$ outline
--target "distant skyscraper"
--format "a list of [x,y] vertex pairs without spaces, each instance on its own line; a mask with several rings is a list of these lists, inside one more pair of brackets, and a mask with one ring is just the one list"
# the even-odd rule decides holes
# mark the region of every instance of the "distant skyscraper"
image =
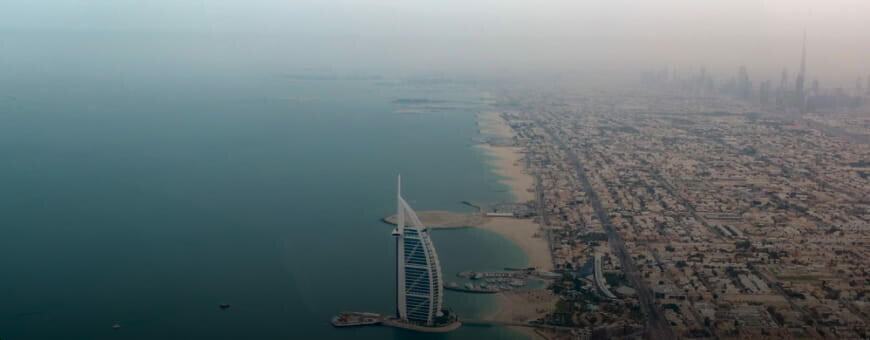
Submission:
[[[443,290],[441,269],[439,261],[426,227],[422,224],[415,213],[401,195],[401,178],[399,175],[397,194],[397,226],[393,233],[396,237],[397,251],[397,315],[403,321],[428,326],[435,326],[436,318],[442,317],[442,304]],[[405,225],[407,217],[410,221],[409,225]]]
[[737,95],[742,99],[747,101],[751,99],[752,89],[752,85],[750,81],[749,82],[748,72],[745,66],[740,66],[738,71],[737,84]]
[[805,103],[806,97],[804,89],[805,76],[806,68],[806,33],[804,30],[803,38],[800,71],[796,78],[795,103],[799,111],[799,112],[803,113],[805,108]]

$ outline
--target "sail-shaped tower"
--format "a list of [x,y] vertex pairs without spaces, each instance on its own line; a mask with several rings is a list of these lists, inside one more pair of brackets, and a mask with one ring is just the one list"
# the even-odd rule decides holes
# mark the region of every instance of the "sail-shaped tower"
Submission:
[[439,317],[443,316],[442,309],[443,286],[441,269],[439,261],[427,229],[420,221],[415,213],[401,195],[401,179],[399,175],[397,186],[397,226],[392,235],[396,237],[397,251],[396,271],[397,275],[397,314],[399,319],[404,322],[425,326],[435,326]]

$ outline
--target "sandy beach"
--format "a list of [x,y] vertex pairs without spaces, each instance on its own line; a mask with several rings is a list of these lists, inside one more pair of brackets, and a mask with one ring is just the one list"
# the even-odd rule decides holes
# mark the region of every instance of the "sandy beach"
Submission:
[[[476,227],[495,232],[507,238],[519,246],[528,257],[528,266],[548,271],[553,271],[551,256],[545,234],[535,220],[509,217],[488,217],[478,213],[464,213],[444,211],[418,211],[418,216],[423,224],[432,229],[449,228]],[[518,202],[529,202],[535,200],[534,177],[525,172],[524,151],[521,147],[477,145],[494,158],[488,162],[494,166],[493,171],[503,177],[502,182],[508,185]],[[489,319],[505,322],[526,322],[537,319],[554,310],[557,297],[545,289],[530,291],[515,291],[498,293],[499,309]],[[514,132],[496,112],[480,113],[479,120],[481,132],[506,137],[514,137]],[[531,327],[510,326],[514,329],[535,338],[542,338]],[[395,216],[388,216],[383,221],[395,224]]]
[[510,186],[511,192],[516,198],[518,202],[527,202],[535,200],[534,185],[534,177],[526,173],[524,168],[523,149],[518,147],[508,147],[484,145],[478,145],[478,147],[484,150],[491,156],[496,157],[487,161],[495,167],[494,172],[499,175],[504,177],[501,182]]
[[498,111],[489,111],[478,115],[478,122],[482,133],[491,134],[506,137],[511,137],[515,136],[515,132],[508,125],[499,115]]
[[[518,202],[527,202],[535,199],[534,188],[534,177],[525,172],[524,149],[520,147],[500,146],[496,146],[484,144],[477,145],[494,158],[488,162],[495,167],[494,172],[505,178],[501,181],[511,187],[511,192],[516,198]],[[478,122],[482,133],[497,135],[503,137],[514,137],[515,133],[505,121],[499,116],[497,112],[487,112],[479,115]]]
[[[489,317],[492,320],[503,322],[518,322],[522,323],[532,321],[542,317],[554,310],[558,297],[548,290],[536,290],[532,291],[515,291],[498,293],[499,310]],[[521,332],[535,339],[543,338],[539,334],[535,333],[533,328],[528,327],[510,326],[510,328]]]
[[[501,234],[514,242],[523,249],[529,258],[529,265],[546,270],[552,270],[549,248],[538,224],[528,219],[500,218],[494,218],[487,221],[479,227]],[[534,183],[534,177],[526,172],[524,160],[524,150],[520,147],[509,147],[486,145],[478,145],[490,155],[496,157],[489,162],[495,166],[494,172],[504,177],[502,182],[510,186],[512,191],[518,202],[529,202],[535,200]],[[514,137],[515,133],[506,122],[495,110],[479,114],[478,120],[482,133],[493,134],[505,137]]]
[[[491,218],[479,227],[501,234],[520,246],[529,258],[529,265],[544,270],[552,270],[551,254],[545,236],[537,223],[529,219],[499,218]],[[502,182],[510,186],[514,195],[519,202],[527,202],[535,200],[534,185],[534,177],[525,172],[524,149],[520,147],[512,147],[485,145],[478,145],[490,155],[496,157],[489,163],[495,166],[494,172],[504,177]],[[510,322],[527,322],[541,317],[554,309],[557,297],[546,289],[532,291],[521,291],[498,293],[499,309],[490,318],[497,321]],[[482,133],[498,135],[504,137],[514,137],[515,133],[496,111],[479,114],[479,123]],[[521,327],[510,327],[534,338],[542,338],[533,328]]]
[[[551,256],[545,236],[537,223],[529,219],[491,218],[479,227],[501,234],[520,246],[529,258],[529,265],[544,270],[553,270]],[[504,177],[502,182],[510,186],[513,194],[519,202],[535,201],[534,177],[525,171],[524,148],[518,147],[478,145],[494,158],[489,162],[495,167],[494,172]],[[521,291],[498,293],[499,309],[490,318],[497,321],[510,322],[527,322],[541,317],[553,311],[557,298],[552,292],[544,289],[533,291]],[[482,133],[498,135],[504,137],[514,137],[515,133],[496,111],[479,114],[479,123]],[[543,338],[530,327],[510,327],[533,338]]]
[[526,254],[529,259],[528,265],[539,269],[549,271],[553,269],[548,245],[544,235],[540,230],[538,223],[530,219],[524,219],[499,217],[497,218],[490,218],[483,224],[477,227],[498,233],[516,243]]

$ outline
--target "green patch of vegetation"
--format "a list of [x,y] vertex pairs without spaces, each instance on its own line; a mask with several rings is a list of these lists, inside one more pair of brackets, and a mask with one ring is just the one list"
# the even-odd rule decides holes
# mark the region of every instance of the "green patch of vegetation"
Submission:
[[680,309],[678,305],[672,303],[668,303],[661,306],[665,309],[670,309],[677,313],[680,313]]
[[603,233],[590,233],[583,236],[582,235],[582,239],[584,242],[603,241],[607,241],[608,237],[607,234]]
[[606,282],[610,285],[615,287],[617,286],[626,284],[627,282],[624,274],[609,273],[605,273],[604,276]]

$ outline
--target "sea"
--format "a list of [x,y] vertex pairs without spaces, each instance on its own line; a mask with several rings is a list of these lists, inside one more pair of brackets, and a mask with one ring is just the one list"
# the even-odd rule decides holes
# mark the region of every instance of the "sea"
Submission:
[[[473,83],[435,77],[396,77],[321,73],[299,74],[278,70],[244,72],[129,71],[133,62],[117,68],[89,64],[87,57],[59,65],[43,55],[47,68],[19,68],[7,60],[0,74],[0,339],[525,339],[524,335],[501,326],[466,326],[449,334],[425,334],[384,327],[333,328],[328,321],[340,311],[367,311],[387,314],[395,312],[395,244],[390,227],[379,219],[395,212],[396,176],[402,174],[404,196],[416,210],[471,211],[462,201],[486,204],[514,199],[487,162],[489,156],[474,146],[482,137],[476,123],[478,113],[489,108],[486,95]],[[464,270],[495,270],[526,265],[527,257],[514,243],[495,233],[472,228],[433,231],[433,237],[447,280]],[[443,303],[463,318],[480,318],[497,310],[495,296],[447,292]]]

